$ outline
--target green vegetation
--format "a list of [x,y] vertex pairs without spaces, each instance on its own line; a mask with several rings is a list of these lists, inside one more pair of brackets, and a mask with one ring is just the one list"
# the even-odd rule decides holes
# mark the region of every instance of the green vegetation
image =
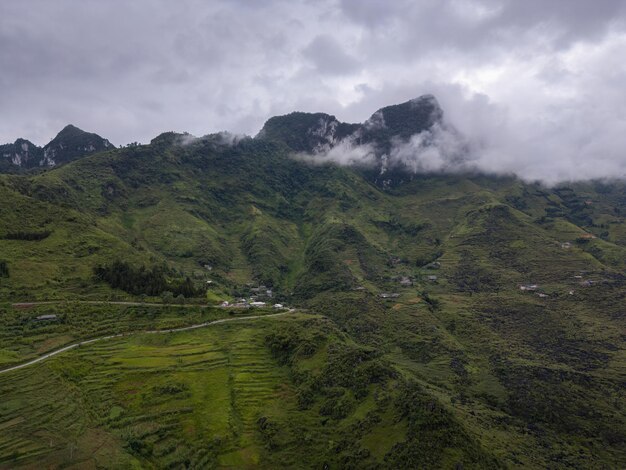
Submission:
[[153,267],[149,269],[142,265],[140,268],[134,268],[126,262],[117,261],[109,265],[94,267],[94,274],[98,280],[105,281],[112,287],[121,289],[131,294],[138,295],[147,295],[156,296],[166,292],[170,292],[174,295],[181,295],[184,297],[196,297],[202,294],[198,289],[194,287],[193,283],[188,276],[183,280],[170,281],[166,278],[167,270],[162,267]]
[[[139,304],[135,305],[105,304],[89,304],[74,302],[65,302],[57,304],[49,304],[0,309],[0,368],[15,363],[23,362],[77,341],[114,334],[176,328],[224,318],[233,318],[251,313],[242,309],[226,309],[208,308],[190,305],[169,305]],[[263,314],[269,312],[262,309],[255,309],[254,314]]]
[[6,261],[2,260],[0,260],[0,277],[9,277],[9,271],[8,266]]
[[[93,155],[38,175],[0,176],[0,368],[19,363],[79,340],[123,332],[170,328],[247,315],[249,310],[200,307],[245,297],[304,309],[287,315],[170,334],[128,336],[82,346],[26,368],[0,375],[0,468],[40,467],[195,468],[325,468],[621,468],[626,460],[626,400],[623,389],[626,366],[623,305],[626,294],[626,226],[623,183],[589,183],[550,188],[511,179],[472,175],[395,175],[383,189],[373,170],[311,165],[292,159],[290,153],[319,143],[311,134],[291,135],[326,116],[297,115],[270,121],[261,137],[230,143],[218,134],[188,142],[171,132],[151,142]],[[425,115],[405,125],[411,104],[388,110],[385,119],[397,134],[425,125]],[[48,300],[60,303],[19,307],[10,303]],[[88,302],[138,302],[127,305]]]
[[44,239],[51,235],[51,231],[33,232],[24,232],[21,231],[17,232],[9,232],[3,237],[8,240],[20,240],[35,241],[39,241]]

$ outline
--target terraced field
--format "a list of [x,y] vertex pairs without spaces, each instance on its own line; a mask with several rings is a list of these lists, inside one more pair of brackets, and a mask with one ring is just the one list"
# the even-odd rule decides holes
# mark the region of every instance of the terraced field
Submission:
[[[188,326],[226,318],[234,318],[246,314],[246,310],[236,309],[202,308],[197,306],[167,306],[132,304],[94,304],[75,302],[63,303],[34,305],[26,308],[22,306],[0,308],[0,368],[4,369],[13,364],[30,360],[67,345],[88,339],[109,335],[151,330],[163,330]],[[273,311],[256,310],[255,314],[273,313]],[[45,315],[56,317],[49,320],[40,320]]]
[[141,335],[136,337],[116,339],[79,348],[41,364],[0,376],[0,393],[3,398],[0,409],[0,468],[32,467],[73,463],[85,467],[97,466],[154,464],[161,468],[188,465],[197,468],[216,466],[239,466],[258,463],[263,449],[257,425],[262,408],[288,408],[293,405],[285,369],[279,367],[264,344],[264,324],[273,320],[261,319],[254,326],[223,324],[200,330],[162,335]]

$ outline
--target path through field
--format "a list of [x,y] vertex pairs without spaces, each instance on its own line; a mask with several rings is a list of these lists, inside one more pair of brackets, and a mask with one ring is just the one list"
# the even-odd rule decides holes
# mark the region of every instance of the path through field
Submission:
[[48,353],[22,364],[17,365],[6,369],[0,370],[0,374],[2,374],[27,367],[40,362],[64,352],[78,347],[96,342],[114,338],[123,337],[139,334],[155,334],[172,333],[191,330],[205,327],[221,323],[244,320],[250,320],[262,318],[282,316],[295,311],[295,308],[288,311],[272,314],[230,318],[221,319],[194,325],[171,329],[157,330],[145,330],[105,336],[82,341],[69,345]]

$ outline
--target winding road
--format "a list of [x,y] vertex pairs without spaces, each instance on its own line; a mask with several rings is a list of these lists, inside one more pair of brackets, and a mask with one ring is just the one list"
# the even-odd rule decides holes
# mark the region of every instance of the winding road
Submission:
[[203,323],[178,328],[158,330],[143,330],[99,337],[97,338],[81,341],[61,348],[45,354],[37,358],[21,364],[0,370],[0,374],[6,373],[27,367],[40,362],[64,352],[75,348],[81,346],[104,340],[141,334],[157,334],[172,333],[197,329],[217,324],[243,320],[249,320],[272,317],[282,316],[295,311],[295,309],[288,309],[290,310],[278,313],[221,319]]

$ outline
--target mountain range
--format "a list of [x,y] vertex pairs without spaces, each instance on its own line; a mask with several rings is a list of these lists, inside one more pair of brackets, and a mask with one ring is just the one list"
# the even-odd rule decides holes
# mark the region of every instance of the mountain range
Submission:
[[[102,138],[69,126],[42,150],[23,140],[1,148],[4,174],[0,174],[0,298],[3,302],[0,368],[23,361],[77,339],[129,330],[133,324],[166,328],[192,318],[204,320],[199,305],[254,299],[301,309],[278,319],[224,326],[220,333],[202,332],[123,339],[84,348],[36,366],[37,374],[0,375],[0,388],[6,399],[0,410],[0,468],[75,465],[109,466],[113,455],[120,466],[155,468],[259,467],[352,468],[620,468],[626,460],[626,364],[623,303],[626,293],[626,185],[622,182],[592,181],[545,186],[508,176],[487,175],[468,170],[462,163],[470,147],[445,117],[434,96],[426,96],[378,110],[362,124],[346,124],[325,113],[294,113],[269,119],[255,138],[219,133],[198,137],[166,131],[147,144],[115,148]],[[430,171],[422,159],[440,146],[442,134],[455,143],[438,154],[455,172]],[[100,306],[85,302],[164,303],[170,307]],[[18,309],[16,302],[62,302]],[[58,315],[58,323],[36,321],[42,315]]]
[[86,132],[72,125],[66,125],[45,147],[40,147],[25,139],[19,138],[12,144],[0,145],[0,171],[9,172],[14,172],[26,169],[39,168],[49,168],[67,163],[87,155],[115,148],[109,141],[96,134]]

